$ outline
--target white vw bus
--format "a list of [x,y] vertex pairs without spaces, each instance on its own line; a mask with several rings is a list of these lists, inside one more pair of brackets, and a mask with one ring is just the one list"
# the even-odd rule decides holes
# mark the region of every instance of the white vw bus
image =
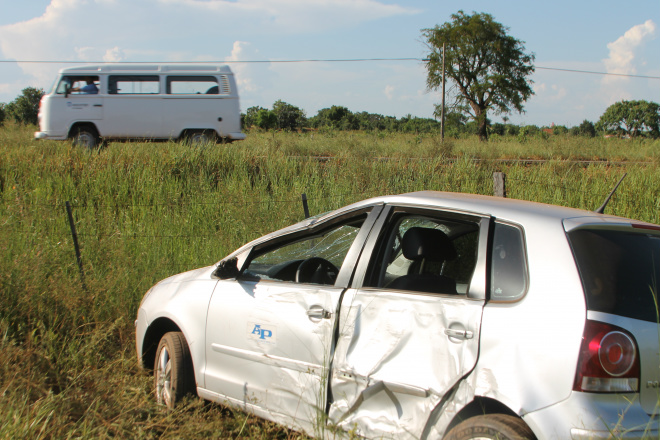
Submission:
[[231,141],[245,139],[245,134],[241,132],[239,100],[235,79],[228,66],[216,64],[203,65],[107,64],[66,68],[61,70],[52,90],[42,98],[39,111],[39,121],[40,131],[35,133],[35,139],[73,140],[77,144],[94,148],[100,140],[121,139],[143,139],[154,140],[187,139],[194,143],[220,139]]

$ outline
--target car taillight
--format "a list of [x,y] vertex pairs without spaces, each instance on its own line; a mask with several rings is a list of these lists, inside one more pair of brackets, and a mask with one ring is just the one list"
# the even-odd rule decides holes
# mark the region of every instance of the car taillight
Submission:
[[640,376],[639,356],[634,337],[624,330],[616,326],[599,322],[587,320],[585,326],[573,390],[577,391],[611,393],[638,392]]

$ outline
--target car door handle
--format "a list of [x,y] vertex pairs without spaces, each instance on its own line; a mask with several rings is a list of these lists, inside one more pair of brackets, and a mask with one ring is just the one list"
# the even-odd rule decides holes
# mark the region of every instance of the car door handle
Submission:
[[101,107],[104,105],[100,104],[95,104],[92,106],[97,107]]
[[311,321],[317,322],[323,319],[329,319],[332,315],[332,313],[326,310],[320,305],[312,305],[307,311],[307,315]]
[[473,332],[468,330],[464,330],[452,329],[449,328],[444,330],[444,332],[447,336],[455,338],[466,339],[472,339],[473,337]]

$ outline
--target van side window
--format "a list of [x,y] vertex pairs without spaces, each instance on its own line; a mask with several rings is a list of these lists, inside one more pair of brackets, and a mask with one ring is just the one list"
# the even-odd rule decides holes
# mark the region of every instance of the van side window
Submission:
[[160,93],[160,84],[158,75],[114,75],[109,76],[108,85],[108,94],[156,94]]
[[219,94],[218,80],[212,76],[167,76],[167,94]]

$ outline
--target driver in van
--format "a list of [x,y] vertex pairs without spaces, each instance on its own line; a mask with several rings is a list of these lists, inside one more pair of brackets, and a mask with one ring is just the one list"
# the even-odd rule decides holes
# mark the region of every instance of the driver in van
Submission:
[[94,78],[92,77],[86,77],[85,79],[86,85],[81,87],[72,88],[71,91],[76,92],[78,92],[84,94],[98,94],[99,91],[98,88],[94,82]]

